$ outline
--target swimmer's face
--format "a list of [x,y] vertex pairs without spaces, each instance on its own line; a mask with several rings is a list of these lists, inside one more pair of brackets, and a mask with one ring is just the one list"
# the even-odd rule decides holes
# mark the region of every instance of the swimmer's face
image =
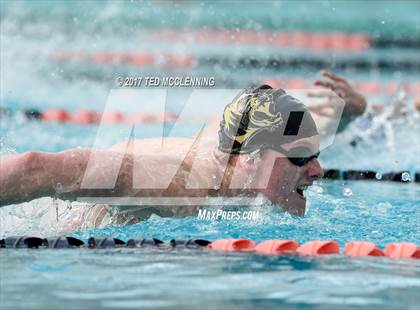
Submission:
[[[261,193],[273,202],[280,205],[287,211],[293,214],[304,215],[306,207],[306,199],[304,195],[304,190],[316,180],[323,176],[323,171],[319,161],[315,158],[310,161],[303,166],[299,167],[291,163],[284,155],[277,151],[271,150],[267,150],[262,154],[256,179],[258,190]],[[303,139],[283,146],[287,150],[303,146],[310,147],[315,154],[319,146],[308,139]]]

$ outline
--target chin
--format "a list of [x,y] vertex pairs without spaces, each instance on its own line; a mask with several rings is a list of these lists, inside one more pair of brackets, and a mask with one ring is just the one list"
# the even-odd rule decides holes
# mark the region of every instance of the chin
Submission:
[[285,210],[291,214],[296,215],[303,216],[305,215],[306,207],[306,198],[302,195],[301,195],[294,191],[288,197],[284,202],[282,205]]

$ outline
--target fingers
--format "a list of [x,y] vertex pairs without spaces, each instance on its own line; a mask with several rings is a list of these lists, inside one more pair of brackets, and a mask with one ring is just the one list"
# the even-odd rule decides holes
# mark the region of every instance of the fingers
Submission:
[[322,70],[321,73],[321,75],[330,79],[336,82],[343,82],[347,83],[347,80],[344,78],[339,76],[332,72],[326,70]]
[[334,83],[333,82],[317,80],[318,81],[315,81],[314,85],[319,86],[330,89],[331,91],[335,92],[338,96],[343,98],[346,94],[345,86],[340,82]]
[[334,83],[328,81],[316,80],[314,84],[314,85],[319,86],[326,88],[327,88],[334,91],[336,87],[335,87]]

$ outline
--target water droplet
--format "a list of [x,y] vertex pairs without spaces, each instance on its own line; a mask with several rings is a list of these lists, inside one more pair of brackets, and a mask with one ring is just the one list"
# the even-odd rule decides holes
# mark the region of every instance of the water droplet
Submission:
[[408,172],[404,172],[401,177],[402,181],[407,182],[411,181],[411,178],[409,173]]
[[313,191],[319,194],[322,194],[324,191],[322,187],[321,186],[313,185],[312,188]]
[[379,236],[381,233],[377,230],[375,230],[370,233],[374,236]]
[[379,212],[380,213],[385,213],[393,206],[388,202],[381,202],[376,205],[375,210]]
[[343,191],[343,195],[347,197],[352,196],[353,194],[353,193],[351,189],[352,188],[344,188]]
[[381,180],[382,178],[382,174],[378,172],[379,173],[376,173],[375,177],[377,180]]

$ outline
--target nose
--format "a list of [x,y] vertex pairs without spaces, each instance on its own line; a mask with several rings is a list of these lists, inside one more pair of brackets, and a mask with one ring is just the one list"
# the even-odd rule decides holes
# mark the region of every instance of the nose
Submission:
[[312,159],[308,164],[308,173],[309,177],[313,180],[316,180],[321,178],[324,176],[324,172],[319,161],[316,159]]

